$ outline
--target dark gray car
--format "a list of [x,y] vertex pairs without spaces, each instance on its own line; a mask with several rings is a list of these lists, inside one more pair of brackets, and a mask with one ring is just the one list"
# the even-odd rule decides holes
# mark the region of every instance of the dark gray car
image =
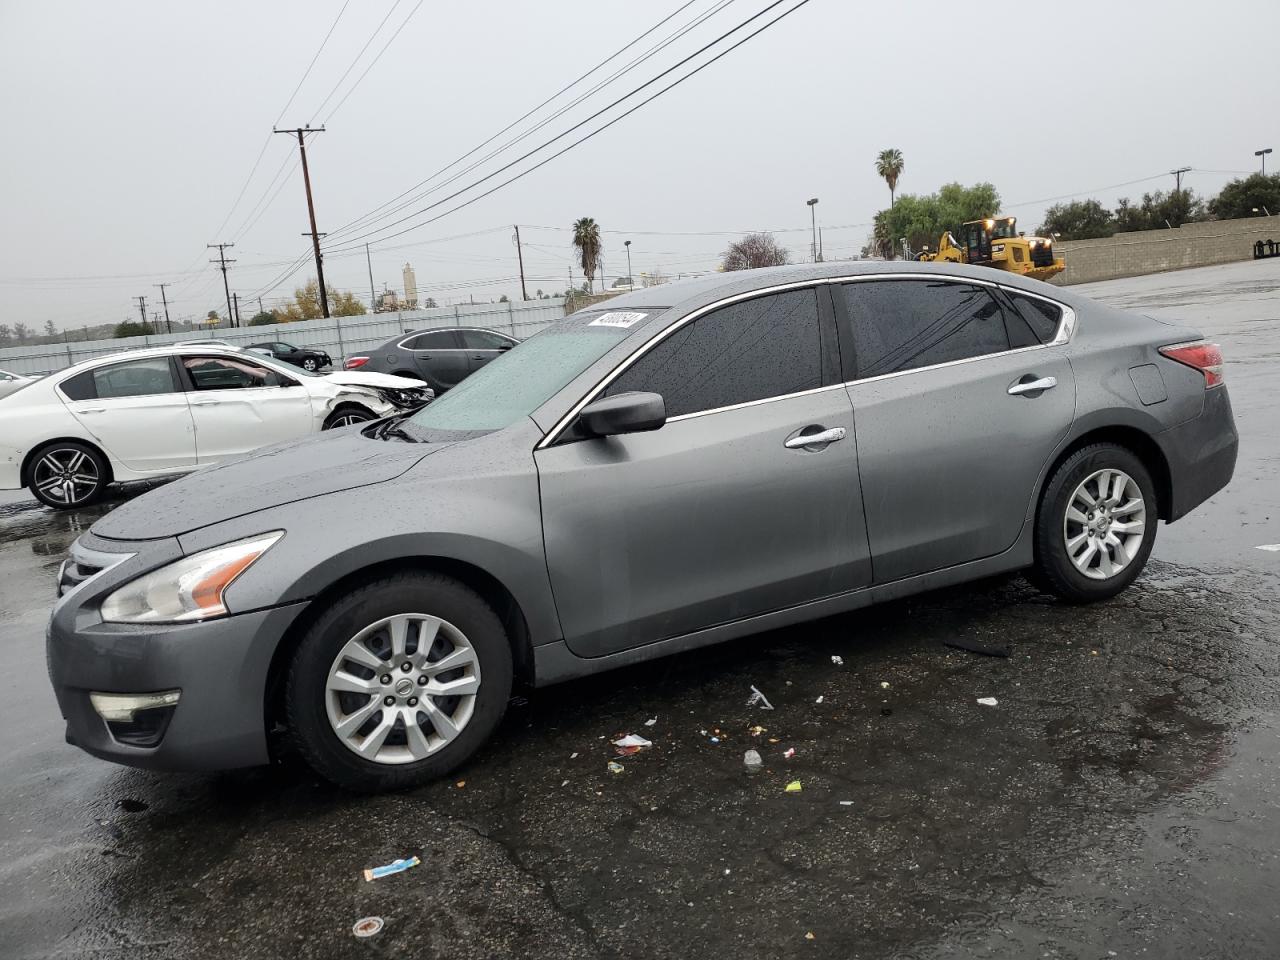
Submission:
[[415,415],[269,449],[148,493],[104,516],[75,545],[63,569],[47,642],[51,676],[71,742],[104,759],[154,768],[219,768],[265,763],[275,749],[274,728],[324,776],[355,789],[385,789],[416,783],[460,765],[496,728],[516,678],[539,686],[975,578],[1022,569],[1066,603],[1111,598],[1140,574],[1161,520],[1173,522],[1229,482],[1238,444],[1218,349],[1193,330],[1102,306],[1069,291],[978,267],[858,262],[749,271],[641,290],[547,328]]
[[349,357],[344,364],[345,369],[382,372],[425,380],[439,395],[455,386],[476,371],[516,345],[520,341],[495,331],[477,328],[450,327],[431,330],[418,330],[397,336],[365,354]]

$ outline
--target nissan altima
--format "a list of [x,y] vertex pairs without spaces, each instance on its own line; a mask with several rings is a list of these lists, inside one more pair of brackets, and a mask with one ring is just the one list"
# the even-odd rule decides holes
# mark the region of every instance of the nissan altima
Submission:
[[[1021,569],[1064,602],[1106,601],[1141,575],[1161,520],[1175,522],[1230,481],[1238,447],[1220,349],[1191,328],[1109,308],[1066,290],[990,270],[952,265],[855,262],[746,271],[645,289],[568,317],[508,351],[420,412],[268,449],[145,494],[102,518],[72,546],[47,635],[51,678],[71,742],[101,758],[150,768],[223,768],[266,763],[276,750],[294,750],[333,782],[377,791],[418,783],[461,765],[495,731],[515,680],[544,685],[963,581]],[[333,520],[320,538],[312,520],[318,510]]]

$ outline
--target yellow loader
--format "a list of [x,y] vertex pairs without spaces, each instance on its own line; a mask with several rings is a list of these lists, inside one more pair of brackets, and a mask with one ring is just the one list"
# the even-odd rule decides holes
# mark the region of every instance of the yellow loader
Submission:
[[937,252],[930,252],[927,246],[917,259],[928,262],[955,262],[988,266],[1036,279],[1047,280],[1066,269],[1064,258],[1054,256],[1051,238],[1025,237],[1016,231],[1016,217],[1004,217],[965,222],[960,229],[961,238],[958,243],[949,231],[942,235]]

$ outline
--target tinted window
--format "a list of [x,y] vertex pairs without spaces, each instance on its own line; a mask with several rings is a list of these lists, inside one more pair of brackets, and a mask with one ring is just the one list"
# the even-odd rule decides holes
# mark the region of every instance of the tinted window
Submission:
[[[180,390],[174,379],[169,359],[165,357],[154,357],[104,366],[78,376],[62,385],[63,393],[71,397],[68,387],[82,394],[88,385],[81,383],[72,384],[88,376],[92,379],[92,396],[99,399],[118,398],[172,393]],[[71,399],[86,399],[91,398],[87,396]]]
[[954,282],[900,280],[860,282],[843,285],[842,292],[853,328],[858,376],[864,378],[1004,351],[1010,348],[1000,307],[984,287]]
[[239,358],[221,357],[185,357],[182,362],[189,373],[196,391],[280,386],[287,379],[274,371]]
[[672,417],[811,389],[822,386],[820,328],[815,290],[805,289],[756,298],[721,308],[682,327],[640,358],[609,387],[607,395],[633,391],[656,392],[663,396],[668,417]]
[[1040,299],[1006,291],[1008,297],[1019,315],[1031,328],[1040,343],[1046,343],[1052,341],[1060,324],[1062,316],[1061,309],[1052,303]]
[[469,349],[482,350],[496,350],[513,345],[510,340],[500,335],[488,331],[474,330],[464,330],[460,332],[464,346]]
[[425,333],[402,342],[403,347],[411,350],[442,349],[458,348],[459,344],[453,331],[444,330]]
[[95,399],[97,394],[93,378],[93,371],[85,371],[60,384],[59,389],[68,399],[74,401]]

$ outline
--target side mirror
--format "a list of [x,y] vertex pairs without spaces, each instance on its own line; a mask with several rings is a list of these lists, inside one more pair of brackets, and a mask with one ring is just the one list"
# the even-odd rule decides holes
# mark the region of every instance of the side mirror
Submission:
[[660,394],[644,392],[629,392],[596,400],[584,408],[579,415],[579,422],[590,437],[602,437],[656,430],[662,427],[666,421],[665,403]]
[[514,344],[504,342],[498,347],[498,351],[503,352],[508,351],[513,348]]

